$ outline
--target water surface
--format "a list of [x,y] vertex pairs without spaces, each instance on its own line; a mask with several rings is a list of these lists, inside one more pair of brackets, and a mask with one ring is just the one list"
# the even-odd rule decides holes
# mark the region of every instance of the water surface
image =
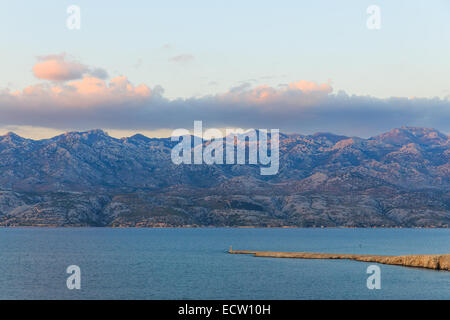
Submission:
[[[249,255],[230,255],[225,252],[231,244],[235,250],[306,251],[313,252],[396,255],[405,254],[435,254],[450,253],[450,230],[446,229],[235,229],[223,228],[179,229],[121,229],[99,228],[0,228],[0,299],[450,299],[450,272],[385,265],[381,265],[382,290],[370,290],[366,288],[367,267],[374,263],[340,260],[317,260],[256,258]],[[68,290],[66,286],[66,268],[70,265],[78,265],[81,269],[81,290]]]

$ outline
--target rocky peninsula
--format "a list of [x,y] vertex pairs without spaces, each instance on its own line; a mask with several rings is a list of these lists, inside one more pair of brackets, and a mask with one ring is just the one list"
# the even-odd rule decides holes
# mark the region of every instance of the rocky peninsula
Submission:
[[233,250],[230,247],[229,254],[251,254],[257,257],[288,258],[313,259],[344,259],[393,265],[397,265],[411,267],[425,268],[429,269],[450,271],[450,254],[432,255],[405,255],[397,256],[375,255],[345,254],[319,253],[297,252],[284,252],[262,251],[253,251]]

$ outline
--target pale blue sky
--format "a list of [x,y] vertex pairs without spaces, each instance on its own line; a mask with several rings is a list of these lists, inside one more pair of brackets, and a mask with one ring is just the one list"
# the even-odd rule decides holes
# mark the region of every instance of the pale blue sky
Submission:
[[[343,90],[350,94],[367,95],[379,97],[399,96],[440,97],[450,94],[448,77],[450,70],[450,2],[443,0],[421,1],[364,1],[358,0],[336,1],[266,1],[262,0],[230,1],[109,1],[97,0],[47,1],[1,1],[0,12],[1,63],[0,88],[9,87],[14,90],[39,82],[31,72],[36,56],[66,52],[85,64],[106,69],[111,76],[126,75],[132,83],[144,83],[152,87],[158,84],[163,87],[167,98],[189,97],[221,92],[252,79],[254,84],[277,85],[303,79],[323,83],[331,79],[334,91]],[[66,28],[67,8],[71,3],[81,7],[81,31],[71,31]],[[366,25],[366,9],[371,3],[381,7],[381,30],[367,30]],[[170,57],[183,54],[193,55],[194,59],[185,63],[169,62]]]
[[[308,133],[326,131],[350,135],[371,136],[399,126],[434,127],[446,133],[450,132],[450,0],[370,0],[320,0],[314,1],[218,0],[110,1],[103,0],[39,1],[0,1],[0,71],[0,134],[11,130],[28,137],[47,137],[64,131],[102,128],[117,136],[140,132],[150,135],[168,135],[173,129],[181,127],[190,128],[194,120],[205,120],[205,127],[279,128],[284,132]],[[377,5],[381,10],[381,30],[369,30],[366,25],[369,5]],[[81,30],[69,30],[66,24],[70,4],[81,7]],[[58,74],[48,74],[54,63],[58,65]],[[100,76],[96,68],[105,69],[110,77]],[[70,74],[63,74],[66,67],[70,69]]]

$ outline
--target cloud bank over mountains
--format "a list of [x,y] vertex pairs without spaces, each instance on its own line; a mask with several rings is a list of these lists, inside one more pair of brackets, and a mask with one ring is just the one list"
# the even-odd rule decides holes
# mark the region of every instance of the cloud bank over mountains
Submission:
[[310,133],[320,131],[329,131],[349,135],[368,136],[400,126],[413,126],[434,127],[446,133],[450,133],[450,100],[446,98],[404,98],[396,97],[385,99],[368,96],[350,95],[342,91],[334,92],[330,83],[319,83],[303,80],[273,87],[268,85],[254,86],[247,83],[230,89],[225,93],[185,99],[170,100],[164,97],[164,90],[159,86],[150,87],[145,84],[133,85],[125,75],[109,79],[108,74],[105,70],[88,66],[70,59],[64,54],[39,57],[33,68],[34,77],[47,81],[13,92],[6,90],[0,93],[0,126],[33,126],[64,130],[80,130],[94,128],[126,130],[147,130],[191,128],[194,120],[202,120],[205,126],[222,128],[229,127],[254,128],[278,128],[284,132]]

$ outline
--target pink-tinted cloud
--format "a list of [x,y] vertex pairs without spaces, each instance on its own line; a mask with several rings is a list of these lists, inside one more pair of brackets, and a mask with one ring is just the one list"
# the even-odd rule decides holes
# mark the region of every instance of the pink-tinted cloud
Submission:
[[288,87],[292,90],[299,90],[303,92],[314,92],[314,91],[318,92],[331,93],[333,90],[330,84],[326,83],[318,84],[316,82],[301,80],[297,82],[295,82],[289,83]]
[[109,77],[106,71],[100,68],[91,68],[79,62],[69,60],[66,54],[51,54],[53,55],[42,56],[38,57],[38,62],[33,67],[33,73],[36,78],[54,81],[65,81],[79,79],[86,75],[94,76],[103,79]]
[[249,83],[245,83],[237,87],[230,89],[228,92],[221,96],[221,99],[235,101],[244,101],[250,103],[255,103],[259,104],[280,102],[283,103],[293,103],[298,105],[300,101],[302,105],[316,101],[321,98],[325,97],[333,91],[332,87],[328,84],[320,84],[310,81],[301,80],[297,82],[293,82],[279,88],[274,88],[267,85],[262,85],[252,88]]
[[64,84],[58,84],[54,85],[46,84],[38,84],[27,87],[21,91],[12,92],[10,95],[16,98],[19,103],[26,104],[31,108],[44,105],[69,108],[92,107],[92,108],[101,107],[108,104],[114,105],[139,101],[146,99],[151,97],[152,93],[150,88],[143,84],[136,86],[130,83],[125,76],[120,76],[112,79],[108,82],[98,78],[89,76],[86,76],[79,80],[70,81]]

